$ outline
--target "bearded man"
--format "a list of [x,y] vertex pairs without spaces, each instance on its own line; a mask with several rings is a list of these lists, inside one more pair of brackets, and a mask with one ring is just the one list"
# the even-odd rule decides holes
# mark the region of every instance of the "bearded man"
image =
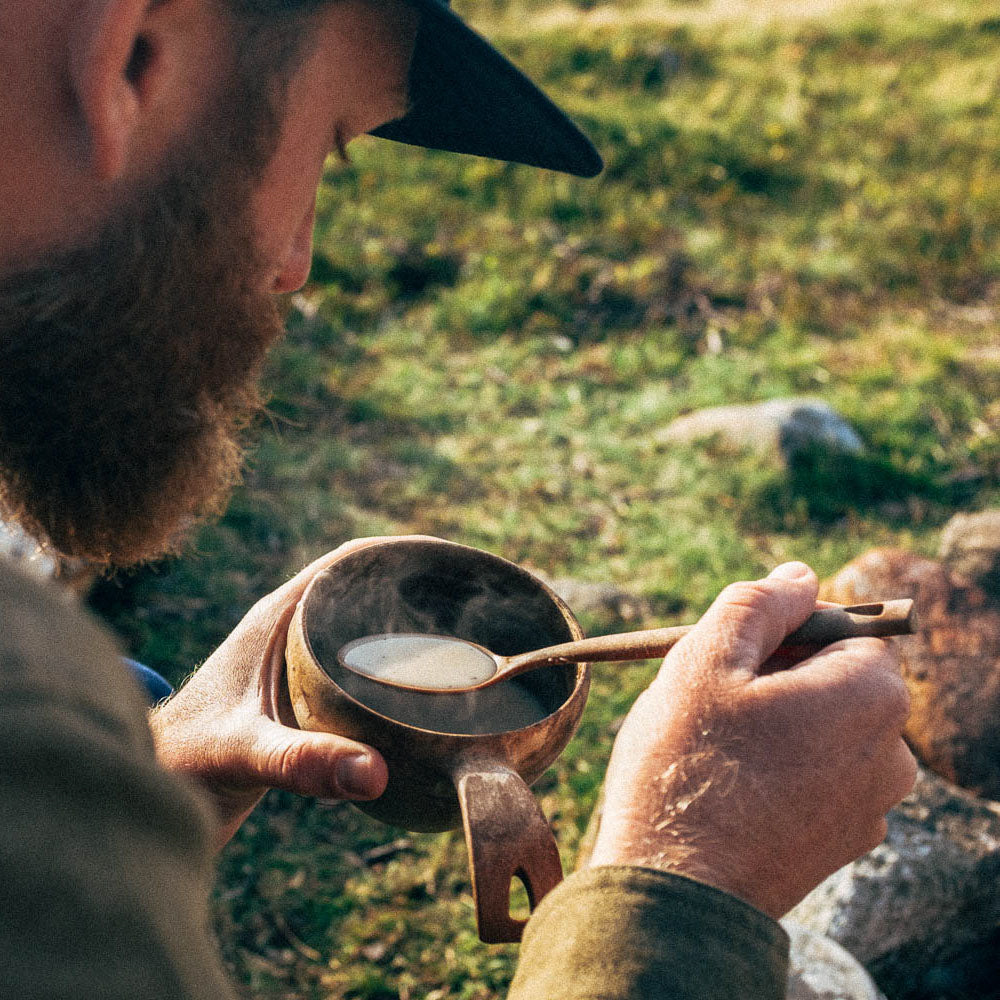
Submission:
[[[314,195],[326,155],[365,134],[593,176],[601,163],[590,142],[531,83],[436,0],[0,0],[0,508],[57,551],[107,565],[135,563],[176,547],[189,525],[222,505],[239,467],[241,435],[259,405],[256,381],[268,345],[282,332],[273,298],[302,284],[310,267]],[[514,992],[519,997],[782,996],[788,942],[775,920],[825,876],[884,837],[886,811],[910,789],[916,767],[901,738],[907,698],[890,650],[877,639],[840,642],[785,673],[762,675],[759,667],[816,605],[816,578],[795,562],[724,592],[634,706],[618,736],[607,778],[604,819],[589,869],[572,876],[544,900],[529,923]],[[107,634],[62,595],[0,565],[0,922],[0,995],[13,997],[190,998],[231,996],[205,928],[209,861],[270,786],[314,796],[369,799],[382,793],[387,770],[376,750],[336,736],[298,731],[288,713],[282,671],[284,634],[296,600],[336,553],[320,559],[258,605],[186,685],[150,715]]]

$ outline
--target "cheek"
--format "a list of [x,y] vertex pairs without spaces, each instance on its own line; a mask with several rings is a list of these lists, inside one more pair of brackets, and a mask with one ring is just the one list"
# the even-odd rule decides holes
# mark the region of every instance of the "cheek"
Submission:
[[311,237],[313,210],[317,188],[320,182],[329,147],[325,133],[329,127],[322,130],[305,127],[293,127],[287,122],[279,145],[254,194],[252,210],[259,252],[265,265],[273,271],[282,270],[290,255],[301,250]]

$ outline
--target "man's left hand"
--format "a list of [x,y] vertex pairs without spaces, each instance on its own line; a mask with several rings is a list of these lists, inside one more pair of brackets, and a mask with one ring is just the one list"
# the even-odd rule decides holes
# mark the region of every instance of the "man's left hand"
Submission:
[[350,541],[312,563],[283,586],[257,603],[220,647],[172,698],[152,710],[150,717],[158,761],[166,770],[192,778],[208,792],[219,819],[217,844],[222,848],[268,788],[275,787],[319,798],[371,800],[383,792],[387,778],[385,762],[373,748],[337,735],[296,729],[285,683],[284,655],[287,629],[298,601],[313,577],[350,551],[381,539],[373,538]]

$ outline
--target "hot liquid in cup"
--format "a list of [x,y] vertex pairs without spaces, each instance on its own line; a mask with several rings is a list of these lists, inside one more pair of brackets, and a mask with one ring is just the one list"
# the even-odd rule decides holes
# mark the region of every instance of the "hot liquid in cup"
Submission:
[[346,644],[338,655],[346,666],[369,676],[424,689],[441,689],[470,687],[490,678],[496,671],[497,663],[487,652],[465,641],[444,636],[399,633],[370,635]]
[[451,693],[446,689],[469,687],[491,677],[497,669],[496,662],[488,653],[465,641],[444,636],[399,633],[367,636],[346,644],[339,652],[340,661],[359,674],[427,689],[429,695],[435,689],[442,692],[428,697],[416,697],[406,690],[369,684],[345,671],[338,681],[344,690],[372,709],[399,722],[444,733],[481,735],[520,729],[540,721],[550,713],[530,691],[515,680],[473,692]]

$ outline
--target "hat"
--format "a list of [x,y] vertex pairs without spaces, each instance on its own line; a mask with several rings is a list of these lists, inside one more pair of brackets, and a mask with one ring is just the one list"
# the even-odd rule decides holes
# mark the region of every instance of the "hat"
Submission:
[[374,129],[371,134],[422,147],[472,154],[536,166],[586,177],[597,175],[604,165],[592,142],[575,125],[540,89],[476,32],[467,26],[447,5],[447,0],[411,0],[421,13],[409,75],[409,109],[403,117]]

